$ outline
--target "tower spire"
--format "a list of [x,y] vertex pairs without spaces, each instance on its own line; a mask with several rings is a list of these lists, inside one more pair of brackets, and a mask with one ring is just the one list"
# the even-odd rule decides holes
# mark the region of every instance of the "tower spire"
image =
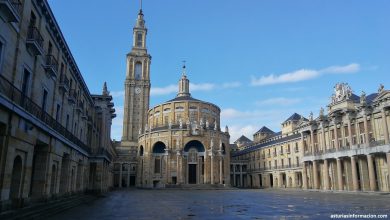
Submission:
[[140,8],[139,15],[140,15],[144,14],[142,12],[142,0],[140,0]]
[[185,61],[183,61],[183,67],[181,79],[179,81],[179,93],[178,91],[177,97],[186,96],[191,96],[190,92],[189,91],[189,80],[187,78],[186,74],[186,70]]

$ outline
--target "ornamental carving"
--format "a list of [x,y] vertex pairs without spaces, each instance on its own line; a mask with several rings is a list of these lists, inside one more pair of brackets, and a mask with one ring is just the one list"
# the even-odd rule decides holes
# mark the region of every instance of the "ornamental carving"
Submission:
[[334,104],[341,101],[348,100],[352,95],[352,90],[350,86],[346,83],[337,83],[334,87],[334,93],[331,98],[332,100],[332,104]]

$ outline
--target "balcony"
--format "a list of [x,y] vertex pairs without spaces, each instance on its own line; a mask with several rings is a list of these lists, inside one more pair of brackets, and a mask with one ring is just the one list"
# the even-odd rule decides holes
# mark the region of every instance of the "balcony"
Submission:
[[27,35],[26,45],[27,47],[30,51],[32,53],[36,56],[38,55],[42,55],[43,53],[43,38],[39,31],[36,27],[29,27]]
[[5,97],[2,99],[7,99],[15,105],[19,106],[26,112],[36,117],[41,123],[55,131],[66,139],[84,150],[88,153],[90,152],[90,147],[85,144],[79,139],[70,132],[65,127],[49,114],[45,111],[37,104],[28,97],[22,94],[22,92],[17,88],[9,81],[4,77],[0,74],[0,96]]
[[11,22],[19,22],[20,20],[20,16],[22,12],[22,3],[19,1],[21,0],[0,0],[0,14],[6,21]]
[[46,58],[44,66],[44,68],[47,74],[51,77],[55,79],[57,76],[58,67],[58,63],[54,56],[52,55],[47,55]]
[[68,92],[69,90],[69,80],[63,73],[60,77],[59,85],[59,89],[63,91],[64,92]]
[[71,104],[75,104],[76,102],[77,95],[75,89],[71,89],[68,96],[68,102]]
[[75,105],[75,110],[80,113],[84,112],[83,111],[83,104],[80,100],[76,106]]

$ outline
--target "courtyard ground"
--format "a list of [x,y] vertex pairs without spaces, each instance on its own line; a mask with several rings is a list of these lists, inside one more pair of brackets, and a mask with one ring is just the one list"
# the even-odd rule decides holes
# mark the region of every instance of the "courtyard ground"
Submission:
[[226,190],[150,190],[130,189],[113,191],[102,198],[66,211],[50,218],[58,220],[71,220],[78,219],[82,220],[137,219],[330,219],[332,214],[343,214],[386,215],[390,218],[390,194],[350,193],[316,192],[296,190],[242,190],[236,189]]

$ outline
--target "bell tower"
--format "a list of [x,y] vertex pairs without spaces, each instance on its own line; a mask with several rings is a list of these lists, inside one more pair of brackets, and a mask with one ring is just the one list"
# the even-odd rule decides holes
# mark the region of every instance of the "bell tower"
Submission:
[[144,127],[147,122],[147,112],[149,108],[150,88],[151,87],[150,80],[150,72],[151,56],[147,53],[146,42],[147,29],[145,26],[144,16],[141,8],[140,10],[133,30],[133,37],[132,50],[127,55],[126,59],[127,63],[126,68],[125,91],[124,114],[123,125],[122,146],[130,147],[134,147],[138,146],[138,139],[139,133],[144,131]]

